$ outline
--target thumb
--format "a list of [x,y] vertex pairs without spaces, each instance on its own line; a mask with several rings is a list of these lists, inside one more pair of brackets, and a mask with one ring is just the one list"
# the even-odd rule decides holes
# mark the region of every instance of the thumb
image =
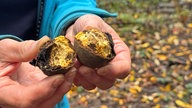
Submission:
[[29,99],[30,100],[33,102],[40,102],[50,97],[51,97],[64,81],[64,75],[60,74],[58,75],[56,75],[47,77],[36,84],[32,85],[34,86],[29,86],[25,88],[28,90],[24,90],[27,92],[26,95]]
[[44,36],[44,37],[37,41],[29,40],[21,42],[16,41],[11,39],[4,39],[0,41],[0,45],[1,49],[0,54],[0,59],[1,61],[10,62],[25,62],[29,61],[34,58],[36,57],[37,53],[38,53],[40,48],[45,42],[49,40],[50,39],[46,36]]
[[74,34],[76,34],[81,31],[85,30],[86,28],[91,26],[92,27],[99,29],[102,29],[103,28],[103,24],[104,22],[101,17],[100,17],[96,15],[91,14],[87,14],[85,15],[84,15],[77,19],[74,24],[73,30]]

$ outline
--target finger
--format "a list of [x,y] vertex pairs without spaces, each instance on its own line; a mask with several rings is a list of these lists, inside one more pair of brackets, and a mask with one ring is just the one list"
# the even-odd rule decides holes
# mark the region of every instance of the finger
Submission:
[[64,75],[64,79],[65,77],[64,81],[60,86],[55,92],[53,96],[52,96],[48,99],[47,99],[46,103],[50,103],[48,104],[52,103],[50,104],[55,104],[62,100],[63,96],[69,91],[72,85],[74,78],[76,74],[76,70],[77,69],[73,68],[71,70]]
[[14,70],[19,66],[20,66],[21,63],[0,63],[0,68],[1,72],[0,73],[0,77],[11,75]]
[[82,16],[76,20],[76,22],[74,24],[73,30],[74,34],[76,34],[81,31],[85,30],[87,27],[92,26],[95,28],[99,29],[102,28],[102,23],[103,21],[99,16],[91,14],[87,14],[83,16]]
[[36,57],[37,53],[38,53],[40,48],[45,42],[49,40],[50,39],[46,36],[44,36],[44,37],[37,41],[30,40],[26,41],[20,42],[10,39],[4,39],[0,41],[0,50],[1,48],[0,55],[0,59],[1,61],[12,62],[26,62]]
[[113,85],[115,81],[115,79],[106,79],[105,77],[99,76],[95,70],[87,67],[85,66],[81,66],[79,70],[80,74],[89,82],[95,85],[99,88],[104,90],[110,88],[112,85],[113,87]]
[[[18,94],[21,88],[21,86],[19,86],[19,84],[14,81],[11,80],[9,76],[4,76],[6,77],[1,77],[0,80],[0,105],[4,106],[5,104],[5,106],[9,105],[13,105],[13,106],[17,104],[17,100],[19,99]],[[11,92],[11,96],[10,94]]]
[[93,84],[88,81],[78,72],[77,72],[76,76],[74,80],[76,81],[73,83],[77,86],[81,86],[86,89],[89,90],[95,89],[96,87],[97,86]]
[[77,86],[81,86],[81,84],[80,79],[82,79],[78,77],[83,77],[78,74],[80,73],[76,73],[76,75],[74,79],[74,82],[73,83]]
[[69,39],[73,45],[74,43],[74,38],[73,25],[72,25],[67,29],[65,37]]
[[99,69],[98,69],[97,73],[102,76],[108,79],[113,79],[118,78],[122,79],[128,76],[130,69],[129,65],[125,65],[130,63],[126,62],[128,61],[121,61],[117,62],[114,62],[110,64]]
[[64,81],[64,76],[62,74],[51,76],[50,76],[33,85],[34,86],[29,86],[25,88],[27,89],[23,92],[25,93],[20,95],[24,95],[28,96],[25,98],[29,100],[33,103],[38,103],[51,97],[59,87],[60,86],[61,86]]

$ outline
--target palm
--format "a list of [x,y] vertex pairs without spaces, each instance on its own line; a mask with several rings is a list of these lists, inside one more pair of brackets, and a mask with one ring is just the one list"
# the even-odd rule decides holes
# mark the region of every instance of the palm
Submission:
[[[16,71],[12,74],[11,74],[8,76],[0,77],[4,79],[1,80],[4,81],[3,85],[1,85],[1,91],[2,91],[6,90],[7,92],[5,93],[12,93],[12,98],[15,97],[17,101],[18,100],[23,101],[22,99],[27,99],[25,98],[30,97],[30,92],[26,91],[31,89],[27,89],[34,85],[38,83],[38,82],[46,77],[39,68],[33,66],[26,62],[25,62],[16,67],[11,65],[6,66],[10,69],[11,71],[13,67]],[[31,107],[38,106],[39,103],[33,103],[33,106],[31,103],[31,106]],[[8,94],[1,94],[6,96]],[[46,103],[46,99],[44,102]],[[43,105],[44,107],[44,104],[40,104]],[[30,105],[26,105],[29,106],[30,106]],[[8,69],[7,71],[9,71]],[[38,95],[37,93],[36,95]],[[11,102],[10,103],[11,105]]]
[[63,95],[67,93],[71,86],[73,78],[74,78],[75,74],[75,70],[71,71],[64,75],[56,75],[48,77],[45,75],[43,73],[39,68],[33,66],[27,62],[34,58],[38,52],[41,45],[49,39],[45,37],[37,41],[29,41],[19,42],[9,39],[5,39],[0,41],[0,48],[1,48],[0,55],[0,106],[3,107],[12,107],[16,108],[18,107],[37,108],[35,107],[42,108],[51,108],[63,98]]
[[25,62],[21,64],[17,69],[15,73],[10,76],[12,79],[13,80],[24,86],[28,86],[32,84],[36,83],[41,80],[45,78],[46,77],[43,73],[39,68],[33,66],[27,62]]

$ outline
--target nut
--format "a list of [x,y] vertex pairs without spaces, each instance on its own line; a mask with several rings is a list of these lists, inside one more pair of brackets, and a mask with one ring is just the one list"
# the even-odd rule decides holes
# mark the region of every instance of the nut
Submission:
[[39,67],[45,74],[49,76],[57,74],[64,74],[69,71],[70,68],[74,66],[76,54],[73,48],[73,47],[68,39],[63,36],[59,36],[54,39],[47,42],[42,46],[38,55],[36,59],[34,60],[33,60],[32,64]]
[[81,32],[80,32],[75,36],[74,43],[74,48],[76,52],[78,61],[84,65],[93,68],[98,68],[104,66],[114,58],[116,54],[115,53],[113,48],[114,44],[112,40],[112,38],[110,34],[102,32],[95,28],[90,27],[85,30]]

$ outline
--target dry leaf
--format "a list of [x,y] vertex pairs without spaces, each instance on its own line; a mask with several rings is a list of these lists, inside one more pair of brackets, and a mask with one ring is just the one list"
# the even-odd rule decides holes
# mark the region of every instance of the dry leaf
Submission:
[[101,105],[100,108],[109,108],[105,105]]
[[158,59],[163,61],[168,59],[168,57],[166,55],[162,54],[157,54],[156,56]]
[[189,23],[187,26],[187,27],[192,29],[192,23]]
[[176,100],[175,102],[179,107],[186,108],[191,108],[192,106],[189,104],[180,100]]

